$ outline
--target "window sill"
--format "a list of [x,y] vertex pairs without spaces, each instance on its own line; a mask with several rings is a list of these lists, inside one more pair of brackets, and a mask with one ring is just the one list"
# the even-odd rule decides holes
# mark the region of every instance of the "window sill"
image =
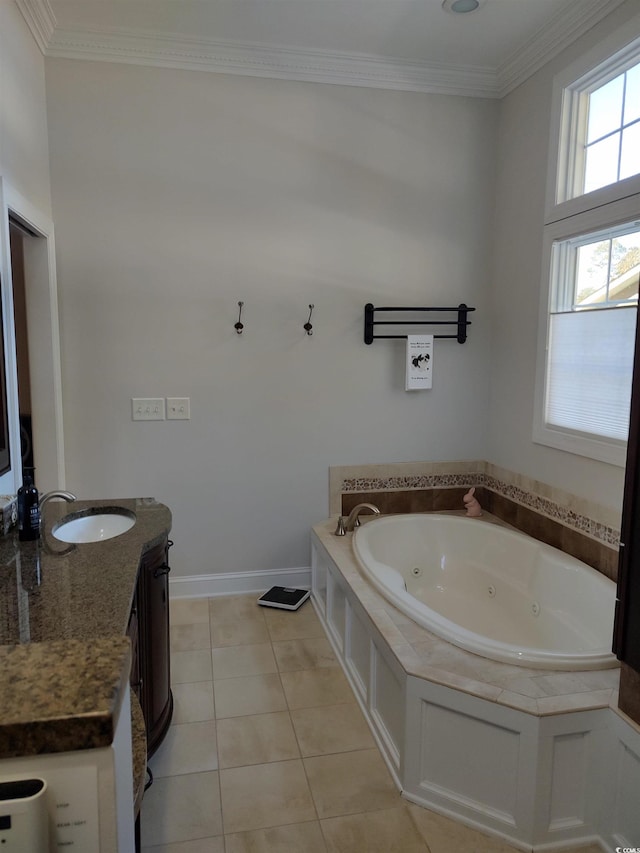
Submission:
[[542,445],[607,463],[615,466],[624,468],[626,464],[627,446],[626,442],[610,441],[603,439],[591,438],[584,435],[553,428],[545,424],[535,424],[533,430],[533,442]]

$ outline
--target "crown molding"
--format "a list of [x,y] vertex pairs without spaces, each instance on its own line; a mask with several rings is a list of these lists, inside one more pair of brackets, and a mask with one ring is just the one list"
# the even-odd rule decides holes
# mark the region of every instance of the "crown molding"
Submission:
[[58,27],[48,0],[15,0],[45,57],[80,59],[213,72],[256,77],[485,98],[501,98],[517,87],[580,36],[622,4],[626,0],[575,0],[498,68],[400,60],[370,55],[295,49],[286,47],[268,48],[260,44],[210,40],[177,36],[162,32],[116,29],[71,30]]
[[499,84],[499,98],[503,97],[522,83],[576,40],[621,5],[626,0],[609,0],[605,3],[600,0],[578,0],[560,13],[552,21],[509,57],[496,71]]
[[492,69],[444,64],[399,61],[373,56],[311,50],[298,50],[286,47],[268,48],[258,44],[176,37],[162,32],[138,32],[122,30],[75,31],[56,29],[46,51],[46,57],[89,59],[279,79],[478,97],[496,97],[498,93],[498,79]]
[[49,4],[48,0],[15,0],[16,4],[21,12],[32,34],[42,53],[46,55],[46,51],[55,31],[56,23],[55,15]]

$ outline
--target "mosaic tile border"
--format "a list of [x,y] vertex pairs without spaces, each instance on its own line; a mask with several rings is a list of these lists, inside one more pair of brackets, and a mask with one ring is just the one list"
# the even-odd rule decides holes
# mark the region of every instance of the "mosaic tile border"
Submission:
[[[620,530],[596,520],[569,507],[512,483],[507,482],[489,473],[478,471],[468,471],[456,473],[440,473],[394,476],[370,476],[344,477],[337,487],[341,493],[412,490],[431,488],[446,488],[482,486],[516,503],[574,530],[612,547],[618,547],[620,542]],[[477,467],[477,463],[470,466]]]
[[440,474],[411,476],[362,478],[349,478],[342,481],[342,492],[384,491],[471,486],[484,484],[481,480],[486,475],[472,472],[464,474]]
[[590,537],[613,547],[618,547],[620,543],[620,530],[604,524],[544,497],[525,490],[515,485],[506,483],[488,474],[482,474],[482,483],[485,487],[519,504]]

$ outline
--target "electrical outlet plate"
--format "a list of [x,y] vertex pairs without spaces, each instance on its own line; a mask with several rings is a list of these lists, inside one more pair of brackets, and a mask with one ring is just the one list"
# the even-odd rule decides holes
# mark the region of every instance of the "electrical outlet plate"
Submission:
[[190,419],[190,398],[186,397],[182,398],[166,398],[167,408],[167,419]]
[[132,419],[135,421],[165,420],[165,398],[131,398],[132,410]]

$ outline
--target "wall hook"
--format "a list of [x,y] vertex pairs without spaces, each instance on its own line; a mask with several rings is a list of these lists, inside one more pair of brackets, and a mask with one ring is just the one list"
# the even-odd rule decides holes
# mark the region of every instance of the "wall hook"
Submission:
[[310,308],[309,316],[307,321],[303,327],[308,335],[311,336],[313,333],[313,327],[311,323],[311,318],[314,307],[314,304],[309,304],[309,310]]
[[239,314],[237,323],[234,326],[238,335],[242,334],[244,327],[243,323],[241,321],[242,309],[244,304],[243,300],[238,302],[239,310]]

